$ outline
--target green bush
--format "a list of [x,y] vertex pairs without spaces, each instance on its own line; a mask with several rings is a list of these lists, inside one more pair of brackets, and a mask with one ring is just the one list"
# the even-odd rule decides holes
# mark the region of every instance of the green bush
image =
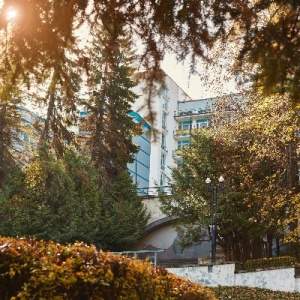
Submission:
[[258,300],[275,299],[298,300],[300,299],[300,293],[293,293],[277,291],[273,291],[265,289],[254,288],[242,287],[222,287],[220,286],[215,288],[211,288],[212,291],[217,299],[223,300],[224,299],[233,299],[238,300],[236,299],[247,300]]
[[296,258],[287,256],[282,256],[284,257],[276,257],[259,259],[253,260],[249,260],[244,263],[244,267],[246,271],[250,271],[258,269],[265,269],[279,267],[285,266],[286,267],[295,265],[296,261]]
[[182,299],[189,300],[211,300],[215,299],[210,290],[194,283],[171,274],[161,267],[153,267],[148,261],[139,261],[135,259],[110,253],[105,253],[93,246],[87,246],[80,242],[65,246],[52,242],[38,241],[34,239],[0,238],[0,245],[4,245],[0,252],[0,290],[1,300],[36,299],[67,300],[65,299],[122,300],[126,299],[131,300],[139,299],[144,300],[168,300]]

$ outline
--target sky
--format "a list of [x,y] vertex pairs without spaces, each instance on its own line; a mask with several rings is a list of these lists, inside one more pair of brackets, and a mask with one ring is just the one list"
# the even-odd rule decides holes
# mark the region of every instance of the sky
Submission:
[[198,74],[190,75],[189,65],[189,61],[187,59],[184,63],[176,61],[175,56],[171,54],[167,54],[161,66],[164,71],[194,100],[198,99],[209,98],[237,92],[237,89],[233,79],[226,81],[222,78],[226,75],[222,73],[222,66],[216,68],[210,67],[206,68],[204,63],[199,63],[197,67]]

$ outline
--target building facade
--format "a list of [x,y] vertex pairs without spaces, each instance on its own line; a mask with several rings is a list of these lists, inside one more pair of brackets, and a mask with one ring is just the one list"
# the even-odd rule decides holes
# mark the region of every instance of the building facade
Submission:
[[[151,142],[150,170],[149,171],[149,185],[144,187],[145,188],[144,193],[147,193],[147,188],[149,188],[148,192],[151,192],[151,188],[158,186],[163,187],[168,185],[168,179],[172,173],[170,168],[176,166],[176,161],[174,158],[174,152],[177,147],[177,141],[174,137],[174,131],[177,126],[178,121],[174,117],[174,112],[178,111],[178,107],[179,103],[193,100],[166,74],[163,86],[152,100],[152,109],[155,114],[155,123],[150,125],[152,127],[150,140]],[[133,107],[133,110],[138,112],[142,117],[146,117],[149,113],[147,105],[145,104],[147,100],[147,95],[143,92],[145,87],[142,83],[135,88],[135,93],[140,96],[138,100]]]
[[150,164],[151,150],[151,128],[149,124],[143,120],[143,118],[136,112],[132,111],[128,113],[137,123],[141,124],[142,134],[138,136],[133,136],[133,142],[139,146],[139,150],[134,156],[134,161],[127,166],[129,171],[132,176],[133,182],[137,184],[138,191],[141,195],[145,194],[149,185]]
[[[182,150],[186,145],[190,144],[192,135],[199,129],[210,125],[212,116],[215,111],[215,104],[218,99],[214,98],[197,100],[193,100],[166,74],[164,83],[160,91],[152,100],[152,109],[155,114],[155,122],[152,126],[151,137],[151,148],[149,178],[149,185],[144,187],[139,186],[139,195],[146,196],[143,201],[151,215],[151,218],[145,232],[145,235],[136,246],[135,250],[155,249],[164,251],[157,254],[159,259],[187,259],[209,256],[211,248],[210,241],[203,242],[202,244],[183,249],[179,246],[180,242],[180,235],[172,225],[173,219],[161,213],[159,200],[157,196],[157,188],[158,186],[168,191],[169,180],[172,180],[171,175],[172,168],[179,167],[182,161]],[[134,106],[134,110],[144,117],[149,113],[145,104],[147,100],[147,95],[142,95],[143,86],[138,86],[136,93],[141,95],[138,101]]]
[[[150,140],[151,144],[150,167],[148,185],[143,186],[139,185],[140,191],[142,190],[143,194],[156,194],[156,187],[164,187],[168,186],[171,179],[171,169],[180,166],[182,159],[181,154],[184,147],[190,143],[192,135],[199,129],[210,125],[212,116],[215,110],[215,104],[218,99],[213,98],[194,100],[181,89],[179,85],[172,80],[166,73],[164,83],[157,94],[152,100],[152,109],[155,114],[155,121],[152,127]],[[143,118],[149,114],[148,108],[146,104],[148,96],[143,93],[145,86],[142,84],[136,87],[135,92],[140,96],[133,108],[134,111],[138,111]]]

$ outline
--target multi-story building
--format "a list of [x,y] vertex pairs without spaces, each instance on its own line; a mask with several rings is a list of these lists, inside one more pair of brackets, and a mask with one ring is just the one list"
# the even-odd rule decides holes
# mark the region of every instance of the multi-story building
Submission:
[[174,118],[176,121],[176,127],[173,132],[173,135],[177,146],[175,150],[173,150],[173,158],[177,163],[177,167],[181,162],[181,156],[182,150],[186,145],[190,144],[192,134],[196,132],[200,128],[209,126],[211,122],[211,118],[214,111],[214,104],[216,99],[212,98],[208,98],[210,99],[193,100],[181,102],[178,103],[176,112],[174,110]]
[[[168,179],[171,179],[171,168],[180,166],[182,159],[181,154],[184,147],[190,143],[192,135],[197,132],[200,128],[210,126],[212,117],[215,113],[220,97],[192,100],[166,73],[164,83],[160,91],[152,100],[152,110],[155,115],[155,122],[152,126],[151,131],[151,148],[149,178],[149,185],[142,186],[140,183],[138,188],[145,188],[143,192],[150,188],[152,194],[156,186],[162,187],[168,185]],[[144,85],[139,85],[135,91],[140,97],[133,109],[138,112],[143,118],[149,114],[148,107],[145,103],[147,102],[147,95],[143,93]],[[232,100],[241,100],[241,96],[237,94],[228,95]]]
[[[152,125],[151,136],[151,148],[149,178],[149,186],[139,187],[140,194],[146,196],[143,200],[151,214],[149,223],[145,231],[145,235],[136,246],[136,250],[156,249],[163,252],[158,253],[158,259],[194,259],[200,257],[209,257],[211,249],[211,243],[208,239],[200,244],[184,249],[179,246],[181,237],[172,224],[174,219],[167,216],[160,210],[160,202],[157,196],[157,187],[167,187],[169,184],[168,179],[172,180],[171,175],[171,169],[174,167],[179,167],[182,161],[182,149],[191,142],[192,137],[200,128],[209,126],[216,111],[220,98],[210,98],[197,100],[193,100],[166,74],[164,83],[160,92],[152,100],[152,109],[155,116],[155,121]],[[139,85],[136,92],[141,95],[133,109],[145,118],[149,113],[148,108],[145,104],[148,100],[142,92],[143,86]]]
[[[218,100],[213,98],[209,99],[193,100],[166,74],[163,86],[160,91],[152,100],[152,111],[155,115],[155,121],[152,125],[151,136],[151,148],[149,178],[149,186],[139,186],[140,195],[149,196],[144,198],[144,202],[151,214],[151,218],[145,232],[145,236],[140,240],[135,249],[139,250],[152,249],[164,250],[164,252],[157,254],[159,259],[195,258],[209,255],[210,247],[210,243],[206,242],[201,245],[182,250],[179,244],[180,236],[172,224],[172,219],[163,214],[160,210],[160,204],[157,196],[157,186],[161,187],[165,187],[169,185],[168,179],[172,180],[171,177],[171,168],[180,166],[182,159],[181,153],[183,148],[190,143],[192,135],[201,127],[209,125],[215,109],[215,101]],[[148,108],[145,104],[147,100],[147,95],[142,94],[143,86],[139,85],[135,92],[141,95],[133,110],[138,111],[140,115],[144,117],[149,114]]]
[[[190,143],[191,137],[198,129],[205,126],[209,126],[213,114],[215,110],[215,102],[219,99],[213,98],[194,100],[181,89],[179,85],[172,80],[166,73],[164,83],[160,91],[152,100],[152,110],[155,115],[155,122],[152,126],[151,131],[151,148],[149,178],[148,185],[143,185],[139,181],[139,190],[142,194],[155,193],[154,187],[161,187],[168,186],[168,180],[171,179],[171,168],[180,166],[182,160],[181,155],[183,148]],[[149,114],[148,108],[145,104],[147,100],[147,95],[143,94],[144,85],[139,85],[135,91],[140,97],[136,104],[134,105],[133,110],[138,111],[143,118]]]
[[151,128],[149,124],[143,120],[143,119],[137,112],[131,111],[129,114],[135,121],[141,124],[142,134],[138,136],[133,136],[133,142],[139,146],[139,151],[134,156],[134,161],[128,165],[128,169],[132,176],[133,182],[137,184],[138,190],[141,194],[145,193],[145,187],[146,191],[149,186],[150,159],[151,155]]
[[[152,110],[155,115],[155,122],[152,126],[151,135],[151,151],[149,177],[149,185],[143,188],[151,188],[157,186],[164,186],[168,185],[167,177],[169,179],[171,172],[170,167],[176,166],[174,158],[174,152],[177,147],[177,141],[174,137],[174,130],[177,126],[177,121],[174,117],[174,112],[178,111],[178,103],[191,101],[191,98],[166,74],[164,84],[160,91],[152,100]],[[147,105],[145,105],[147,96],[143,91],[145,87],[142,83],[136,87],[135,92],[140,96],[139,100],[135,103],[133,110],[138,112],[143,117],[147,116],[149,113]]]

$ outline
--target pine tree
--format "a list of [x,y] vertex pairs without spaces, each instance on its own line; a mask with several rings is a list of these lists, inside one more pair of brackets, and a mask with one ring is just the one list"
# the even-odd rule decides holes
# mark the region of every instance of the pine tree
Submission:
[[29,124],[24,115],[25,112],[23,108],[25,95],[24,90],[24,86],[16,74],[18,67],[14,59],[17,49],[10,39],[10,31],[7,27],[5,34],[0,41],[0,49],[1,53],[0,60],[0,139],[0,187],[4,181],[6,176],[9,172],[9,168],[14,168],[14,164],[22,164],[25,156],[26,143],[23,137],[28,133]]
[[103,249],[113,251],[121,251],[130,250],[138,241],[143,236],[143,232],[149,218],[149,213],[148,213],[136,191],[136,187],[132,182],[132,178],[128,172],[122,172],[124,173],[119,173],[113,184],[110,186],[109,190],[106,190],[105,197],[101,199],[102,210],[101,219],[101,227],[99,231],[99,237],[98,239]]
[[[131,78],[133,70],[129,65],[131,57],[130,53],[125,52],[130,48],[126,38],[120,37],[115,42],[114,46],[109,45],[109,37],[111,33],[102,28],[96,32],[91,53],[89,86],[92,94],[90,98],[82,103],[85,107],[87,111],[87,116],[81,119],[81,123],[87,135],[83,137],[85,150],[90,156],[96,167],[99,171],[103,182],[108,183],[113,182],[116,177],[127,169],[127,164],[132,161],[132,155],[137,152],[137,148],[132,141],[132,136],[138,129],[137,125],[129,115],[132,105],[138,96],[131,90],[135,86]],[[110,59],[110,63],[106,62]]]

